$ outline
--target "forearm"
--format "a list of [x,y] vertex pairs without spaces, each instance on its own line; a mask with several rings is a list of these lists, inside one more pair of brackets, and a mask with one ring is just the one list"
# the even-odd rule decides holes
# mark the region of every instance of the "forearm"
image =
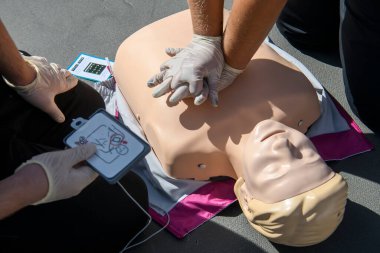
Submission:
[[231,67],[238,69],[244,69],[247,65],[254,54],[270,31],[287,0],[235,0],[233,4],[230,16],[225,31],[223,44],[225,60]]
[[26,85],[32,82],[36,77],[36,73],[33,67],[25,62],[18,51],[16,46],[10,36],[1,20],[0,21],[0,74],[6,78],[10,83],[17,85]]
[[0,182],[0,220],[27,206],[31,204],[36,202],[41,199],[45,196],[48,190],[48,183],[46,175],[42,168],[36,164],[31,164],[9,177],[1,181]]
[[188,0],[188,4],[190,9],[193,27],[194,34],[209,36],[221,36],[223,32],[223,12],[224,0],[211,0],[213,1],[205,0]]

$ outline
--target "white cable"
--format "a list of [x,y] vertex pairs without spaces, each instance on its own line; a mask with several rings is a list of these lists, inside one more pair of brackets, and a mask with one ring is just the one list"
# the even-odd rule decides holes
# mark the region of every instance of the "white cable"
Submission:
[[151,238],[156,235],[163,230],[169,225],[170,221],[170,217],[168,213],[164,210],[162,210],[165,214],[167,217],[167,221],[165,225],[160,229],[149,236],[143,240],[134,244],[130,245],[136,238],[139,235],[148,227],[152,220],[152,218],[149,214],[127,191],[122,184],[118,181],[117,183],[132,201],[142,210],[149,219],[146,225],[138,232],[134,235],[126,245],[119,253],[123,253],[125,251],[141,244],[145,242]]

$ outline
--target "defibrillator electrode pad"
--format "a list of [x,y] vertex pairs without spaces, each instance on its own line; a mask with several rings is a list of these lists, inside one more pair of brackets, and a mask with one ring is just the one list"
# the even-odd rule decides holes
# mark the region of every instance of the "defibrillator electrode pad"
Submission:
[[151,150],[149,145],[125,126],[103,109],[98,109],[88,120],[81,118],[74,119],[71,125],[75,130],[63,139],[65,143],[70,148],[88,143],[94,143],[97,147],[97,153],[87,160],[88,164],[108,182],[113,184],[126,174],[128,170],[145,157]]

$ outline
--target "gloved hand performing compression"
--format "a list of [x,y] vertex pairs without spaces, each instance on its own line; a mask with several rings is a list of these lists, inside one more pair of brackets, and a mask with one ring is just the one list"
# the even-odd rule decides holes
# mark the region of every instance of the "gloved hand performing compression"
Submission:
[[166,52],[173,57],[164,63],[160,68],[161,72],[152,77],[147,83],[149,87],[157,86],[153,92],[153,97],[160,97],[173,89],[173,93],[169,97],[169,103],[177,103],[182,99],[189,96],[195,97],[194,103],[198,105],[204,102],[210,94],[211,103],[216,106],[216,101],[213,95],[218,93],[216,91],[216,86],[224,66],[224,59],[221,44],[222,37],[213,37],[197,35],[193,35],[191,43],[185,48],[181,50],[170,49]]
[[78,194],[97,177],[98,174],[89,167],[84,165],[80,165],[81,162],[90,158],[96,151],[96,145],[91,143],[70,149],[45,153],[33,157],[29,160],[18,167],[15,173],[20,170],[24,169],[28,164],[38,164],[45,172],[48,182],[49,188],[45,197],[33,205],[35,205],[54,201],[68,198]]
[[[210,90],[210,97],[211,96],[215,98],[218,104],[218,93],[222,90],[231,85],[237,77],[237,76],[241,74],[244,70],[241,70],[233,68],[226,63],[225,63],[221,76],[216,86],[216,89],[212,90]],[[215,92],[215,94],[211,94],[213,92]]]
[[18,86],[14,85],[4,78],[5,82],[11,87],[16,90],[19,95],[25,100],[34,106],[47,113],[56,121],[60,123],[65,121],[65,117],[54,101],[55,95],[68,91],[77,85],[78,81],[70,72],[65,69],[63,69],[58,65],[54,63],[48,63],[46,58],[35,56],[23,56],[24,60],[34,68],[37,74],[36,79],[30,84],[23,86]]

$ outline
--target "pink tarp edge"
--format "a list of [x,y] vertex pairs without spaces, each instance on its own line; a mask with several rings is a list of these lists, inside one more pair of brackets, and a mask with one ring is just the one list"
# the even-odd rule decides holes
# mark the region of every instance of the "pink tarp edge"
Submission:
[[[225,181],[212,182],[203,186],[182,200],[169,212],[170,220],[167,230],[178,238],[182,238],[227,207],[236,200],[233,190],[235,180],[229,179]],[[365,137],[361,130],[351,117],[337,101],[331,96],[339,112],[349,125],[350,129],[346,131],[321,135],[310,138],[325,161],[332,160],[341,160],[351,156],[371,150],[373,146]],[[167,220],[166,215],[162,216],[150,207],[149,212],[155,221],[162,225],[166,224]]]
[[[212,182],[201,187],[178,203],[169,213],[170,219],[170,223],[167,228],[170,232],[178,238],[182,238],[187,234],[204,223],[205,222],[213,217],[236,200],[233,188],[235,180],[229,179],[228,180]],[[162,225],[166,224],[167,220],[166,215],[162,216],[155,211],[154,209],[150,208],[149,212],[155,221]]]
[[318,151],[322,158],[326,161],[337,160],[341,160],[351,156],[365,152],[373,149],[373,145],[367,140],[359,127],[352,118],[336,100],[331,96],[330,96],[339,112],[349,125],[350,129],[342,132],[325,134],[317,136],[310,138],[313,143],[316,147]]

